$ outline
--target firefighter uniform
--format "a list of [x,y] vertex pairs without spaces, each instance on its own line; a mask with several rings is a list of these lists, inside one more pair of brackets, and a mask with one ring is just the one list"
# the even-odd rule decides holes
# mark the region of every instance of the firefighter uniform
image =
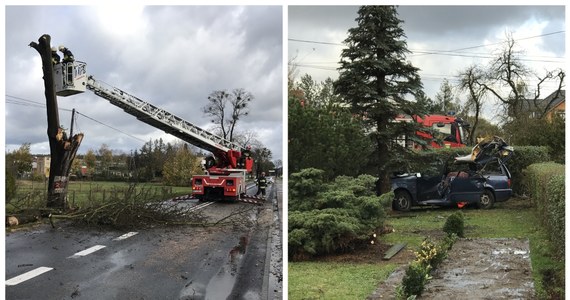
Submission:
[[261,193],[264,198],[266,194],[267,180],[264,172],[262,172],[260,177],[258,178],[256,183],[258,188],[256,195],[257,196]]
[[61,51],[62,52],[64,56],[63,57],[63,62],[65,63],[69,62],[73,62],[74,61],[74,57],[72,53],[69,49],[64,46],[59,46],[59,51]]

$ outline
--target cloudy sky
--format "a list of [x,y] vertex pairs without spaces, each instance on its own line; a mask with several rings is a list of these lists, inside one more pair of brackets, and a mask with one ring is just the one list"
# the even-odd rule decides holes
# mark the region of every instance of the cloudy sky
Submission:
[[[543,76],[545,69],[552,70],[565,67],[565,6],[410,6],[398,6],[399,18],[404,21],[402,27],[407,37],[408,49],[413,52],[406,57],[419,69],[426,95],[434,100],[444,78],[454,84],[460,71],[473,64],[487,65],[494,54],[500,49],[507,33],[512,33],[519,50],[525,51],[522,60],[531,68]],[[338,77],[337,67],[343,47],[342,43],[347,37],[347,30],[356,26],[358,6],[290,6],[288,13],[288,58],[296,64],[297,78],[307,73],[319,82],[329,77],[334,79]],[[487,110],[487,118],[493,118],[493,107],[489,106]],[[555,86],[551,83],[548,87],[550,93]]]
[[[17,148],[24,143],[31,143],[33,154],[50,154],[46,131],[47,124],[40,55],[28,44],[47,32],[52,38],[52,46],[65,45],[72,51],[76,59],[87,63],[87,72],[97,79],[127,92],[168,111],[202,128],[210,128],[210,122],[200,110],[207,104],[207,96],[215,90],[231,90],[241,87],[255,96],[250,107],[250,114],[239,121],[237,130],[255,132],[258,140],[272,151],[274,160],[283,158],[282,149],[283,114],[282,103],[283,71],[283,27],[281,6],[169,6],[123,7],[114,6],[5,6],[5,95],[5,145],[7,150]],[[72,97],[58,97],[61,123],[69,129],[71,114],[68,110],[75,108],[80,114],[75,129],[86,134],[78,153],[84,153],[89,149],[98,149],[104,143],[113,149],[128,153],[143,146],[145,141],[161,138],[174,143],[177,139],[140,121],[89,91]]]

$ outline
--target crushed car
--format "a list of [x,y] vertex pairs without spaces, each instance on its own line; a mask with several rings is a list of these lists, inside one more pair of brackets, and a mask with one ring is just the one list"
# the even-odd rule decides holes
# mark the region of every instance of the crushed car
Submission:
[[414,173],[396,173],[390,178],[392,190],[395,196],[392,203],[392,209],[402,211],[408,211],[415,206],[456,206],[461,207],[472,204],[484,209],[491,209],[495,202],[502,202],[507,200],[512,196],[511,181],[511,175],[505,163],[514,153],[513,149],[500,136],[480,141],[474,148],[469,155],[453,158],[441,163],[438,172],[429,171]]

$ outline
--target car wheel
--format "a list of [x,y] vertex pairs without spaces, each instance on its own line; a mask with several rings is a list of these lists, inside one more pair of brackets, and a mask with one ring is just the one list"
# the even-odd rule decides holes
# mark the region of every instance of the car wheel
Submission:
[[395,197],[393,201],[393,209],[401,211],[409,211],[411,207],[411,198],[410,194],[406,191],[401,190],[395,192]]
[[492,191],[488,189],[485,189],[483,193],[481,194],[480,199],[478,205],[479,208],[486,209],[490,209],[493,207],[495,200],[495,199],[494,195]]

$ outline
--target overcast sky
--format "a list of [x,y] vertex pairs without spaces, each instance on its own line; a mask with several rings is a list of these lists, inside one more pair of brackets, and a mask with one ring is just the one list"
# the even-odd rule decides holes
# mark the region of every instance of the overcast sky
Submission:
[[[209,128],[210,124],[201,111],[206,104],[208,95],[216,90],[231,90],[241,87],[255,96],[250,107],[250,114],[239,121],[237,130],[256,132],[258,140],[272,151],[273,160],[282,159],[283,115],[282,103],[283,71],[283,26],[281,6],[170,6],[124,7],[115,5],[106,7],[66,6],[5,6],[6,85],[5,122],[5,140],[7,151],[17,148],[24,143],[31,143],[33,154],[50,153],[46,131],[47,125],[44,91],[40,55],[28,44],[46,33],[52,36],[52,46],[65,45],[72,51],[76,59],[87,63],[87,72],[97,79],[127,92],[168,111],[202,128]],[[178,139],[137,120],[117,107],[88,91],[71,97],[58,97],[61,123],[69,129],[71,113],[64,110],[73,108],[90,118],[79,115],[75,129],[86,134],[78,153],[84,153],[90,149],[97,150],[104,142],[112,149],[128,152],[143,147],[145,140],[162,138],[172,143]],[[117,129],[111,129],[102,123]]]
[[[448,79],[452,84],[456,82],[457,74],[472,64],[486,66],[505,40],[507,33],[511,33],[516,41],[517,50],[526,51],[523,57],[525,64],[543,76],[545,69],[552,70],[565,67],[565,6],[399,6],[397,10],[405,33],[408,49],[412,51],[407,57],[415,67],[420,68],[420,74],[427,96],[434,100],[444,78]],[[329,77],[335,79],[339,76],[336,70],[348,29],[358,26],[355,21],[359,6],[290,6],[288,14],[288,56],[297,66],[297,78],[305,74],[310,75],[319,82]],[[487,118],[493,118],[494,107],[487,106]],[[547,86],[550,93],[555,86],[551,84]]]

